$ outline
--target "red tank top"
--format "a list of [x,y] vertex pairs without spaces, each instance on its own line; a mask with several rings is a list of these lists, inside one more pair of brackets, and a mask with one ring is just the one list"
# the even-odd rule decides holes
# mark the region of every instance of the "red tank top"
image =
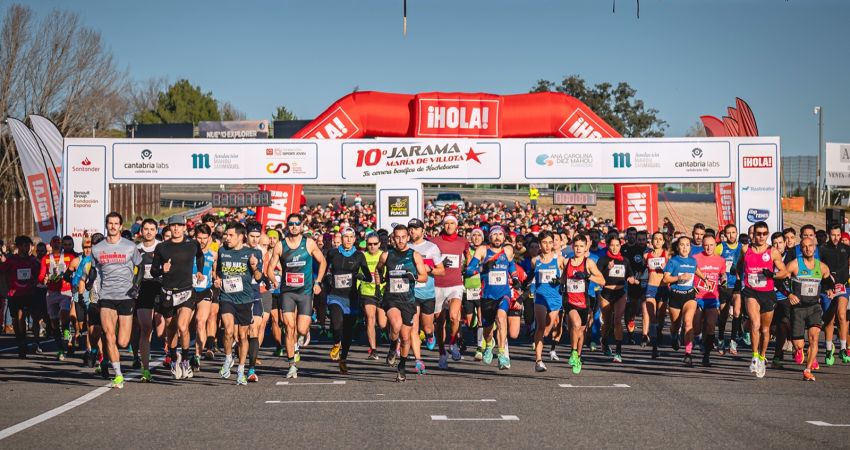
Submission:
[[573,266],[572,259],[568,261],[566,272],[567,277],[566,288],[565,290],[567,298],[567,302],[571,305],[577,308],[587,308],[587,294],[588,280],[582,279],[573,279],[575,272],[582,272],[587,273],[586,266],[587,257],[584,257],[581,263],[577,266]]

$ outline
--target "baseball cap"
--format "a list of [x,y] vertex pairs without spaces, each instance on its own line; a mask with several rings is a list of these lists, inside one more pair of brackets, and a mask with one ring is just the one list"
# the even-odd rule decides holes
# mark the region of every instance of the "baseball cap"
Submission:
[[184,216],[180,215],[174,215],[168,218],[168,225],[177,224],[182,224],[180,225],[186,224],[186,222]]
[[844,232],[841,235],[841,239],[846,239],[850,240],[850,233]]
[[412,218],[414,219],[410,219],[407,225],[408,228],[423,228],[424,224],[421,220],[417,218]]
[[262,225],[258,222],[250,222],[246,225],[246,229],[248,233],[256,232],[258,233],[262,233]]
[[341,233],[342,235],[349,234],[356,235],[356,231],[354,229],[350,227],[347,227],[343,229],[342,228]]

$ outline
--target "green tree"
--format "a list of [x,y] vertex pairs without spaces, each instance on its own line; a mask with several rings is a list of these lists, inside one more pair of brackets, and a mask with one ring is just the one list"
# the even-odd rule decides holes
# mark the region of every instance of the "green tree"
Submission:
[[168,87],[166,91],[160,93],[154,109],[138,112],[135,116],[136,123],[146,124],[175,123],[185,123],[189,122],[196,124],[200,121],[216,121],[221,120],[218,103],[212,96],[211,92],[203,93],[199,86],[193,86],[188,80],[182,79]]
[[642,100],[635,97],[637,91],[625,82],[618,83],[616,87],[609,83],[605,82],[590,86],[579,75],[570,75],[557,84],[552,81],[540,79],[530,92],[558,92],[570,95],[585,103],[592,110],[624,137],[663,137],[667,122],[657,117],[659,110],[652,108],[647,108]]
[[295,120],[299,120],[296,114],[289,110],[284,106],[278,106],[272,118],[274,121]]

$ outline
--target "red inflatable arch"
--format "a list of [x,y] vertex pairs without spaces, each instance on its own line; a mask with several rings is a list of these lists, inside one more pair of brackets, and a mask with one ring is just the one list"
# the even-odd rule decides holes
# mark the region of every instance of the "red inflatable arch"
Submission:
[[[412,95],[366,91],[352,93],[338,100],[317,118],[295,134],[294,138],[315,139],[351,139],[371,137],[408,137],[435,138],[446,137],[479,138],[556,137],[561,138],[608,138],[621,136],[582,102],[568,95],[549,92],[501,96],[487,93],[463,93],[429,92]],[[657,229],[657,195],[652,195],[656,190],[645,185],[617,185],[615,198],[616,224],[621,229],[631,226],[653,230]]]

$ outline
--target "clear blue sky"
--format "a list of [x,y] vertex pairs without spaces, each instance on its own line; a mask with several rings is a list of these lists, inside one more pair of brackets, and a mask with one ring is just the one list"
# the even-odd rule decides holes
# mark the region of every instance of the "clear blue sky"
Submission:
[[98,30],[134,79],[165,76],[171,81],[184,77],[247,113],[249,118],[269,118],[277,105],[283,104],[303,118],[312,118],[354,88],[409,93],[437,90],[503,93],[525,93],[540,77],[559,81],[564,75],[577,74],[592,83],[626,81],[636,88],[639,96],[668,122],[667,136],[682,136],[701,114],[721,116],[738,95],[748,101],[754,112],[762,135],[781,135],[784,155],[814,154],[817,143],[817,120],[812,111],[814,105],[824,106],[826,141],[850,142],[850,0],[642,0],[640,20],[635,17],[635,0],[618,0],[615,15],[609,0],[408,0],[408,36],[402,37],[402,0],[298,0],[187,1],[46,0],[25,2],[42,14],[54,7],[69,8],[81,14],[86,25]]

